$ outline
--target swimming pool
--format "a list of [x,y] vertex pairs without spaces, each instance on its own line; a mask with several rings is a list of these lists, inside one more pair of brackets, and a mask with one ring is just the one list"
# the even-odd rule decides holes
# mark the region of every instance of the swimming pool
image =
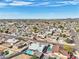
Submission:
[[31,50],[27,50],[23,52],[26,54],[33,55],[35,53]]
[[47,51],[52,51],[52,48],[50,47],[48,47]]

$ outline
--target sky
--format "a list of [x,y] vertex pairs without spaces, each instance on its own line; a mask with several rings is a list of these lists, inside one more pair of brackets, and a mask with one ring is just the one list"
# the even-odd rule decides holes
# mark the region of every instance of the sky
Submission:
[[52,19],[67,18],[79,18],[79,0],[0,0],[0,19]]

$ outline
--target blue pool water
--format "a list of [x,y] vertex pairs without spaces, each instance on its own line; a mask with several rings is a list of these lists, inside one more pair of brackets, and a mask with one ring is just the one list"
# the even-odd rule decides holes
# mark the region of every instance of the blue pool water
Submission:
[[23,52],[26,54],[33,55],[33,51],[31,50],[27,50]]
[[52,51],[52,48],[50,47],[49,46],[47,50],[49,51]]

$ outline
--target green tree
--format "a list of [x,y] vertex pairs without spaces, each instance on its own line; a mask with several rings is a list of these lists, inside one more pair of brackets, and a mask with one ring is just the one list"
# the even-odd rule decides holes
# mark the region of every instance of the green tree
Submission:
[[0,32],[3,33],[3,30],[0,29]]
[[39,29],[38,28],[34,26],[33,29],[34,32],[37,33]]
[[76,32],[79,32],[79,29],[76,29]]
[[6,29],[5,33],[9,33],[8,29],[7,31]]
[[63,29],[65,28],[61,25],[59,25],[58,28]]
[[66,34],[62,34],[63,37],[67,37]]
[[4,54],[5,55],[9,54],[9,51],[5,51]]
[[37,59],[39,58],[35,55],[33,55],[31,59]]
[[48,59],[57,59],[55,58],[49,57]]
[[17,39],[25,41],[26,40],[22,37],[18,37]]
[[65,41],[65,42],[70,43],[74,43],[74,40],[70,40],[68,37]]
[[65,50],[68,52],[72,52],[73,51],[72,47],[68,45],[64,45],[63,49],[64,47],[64,51]]

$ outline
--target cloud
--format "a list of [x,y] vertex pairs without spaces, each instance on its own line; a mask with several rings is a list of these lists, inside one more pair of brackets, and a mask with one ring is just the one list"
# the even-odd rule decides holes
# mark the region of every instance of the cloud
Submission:
[[47,5],[50,7],[57,7],[64,6],[64,4],[60,4],[56,5]]
[[8,5],[7,3],[0,2],[0,8],[2,8]]
[[19,1],[14,1],[11,3],[9,3],[9,5],[14,6],[25,6],[33,4],[31,3],[33,2],[29,2]]
[[32,6],[45,6],[50,4],[50,2],[40,2],[42,3],[37,3]]
[[71,1],[67,1],[57,2],[58,3],[62,3],[66,5],[71,5],[69,4],[74,5],[75,5],[79,4],[79,1],[75,0]]
[[51,7],[57,7],[70,5],[78,5],[79,3],[79,1],[75,0],[70,1],[64,0],[66,1],[58,1],[54,3],[56,4],[51,4],[47,6]]
[[62,3],[56,2],[58,3],[54,2],[40,2],[42,3],[37,3],[31,6],[41,6],[45,7],[43,6],[48,7],[55,7],[64,6],[65,4],[66,3]]
[[50,7],[57,7],[70,5],[75,5],[79,4],[79,1],[77,0],[64,0],[62,1],[47,1],[39,3],[34,4],[31,6],[42,6],[45,7],[43,6],[47,7],[45,6]]
[[79,4],[79,1],[69,1],[70,4],[75,5]]
[[[4,0],[8,2],[0,2],[0,8],[3,7],[8,6],[12,6],[10,7],[15,6],[38,6],[47,7],[45,6],[50,7],[57,7],[70,5],[78,5],[79,4],[79,0],[62,0],[64,1],[60,0],[62,1],[56,1],[58,0],[54,1],[50,0],[52,1],[44,0],[39,2],[35,0],[29,1],[17,0]],[[11,2],[10,3],[10,1],[11,1]]]
[[51,3],[49,2],[45,2],[38,4],[39,5],[47,5]]

